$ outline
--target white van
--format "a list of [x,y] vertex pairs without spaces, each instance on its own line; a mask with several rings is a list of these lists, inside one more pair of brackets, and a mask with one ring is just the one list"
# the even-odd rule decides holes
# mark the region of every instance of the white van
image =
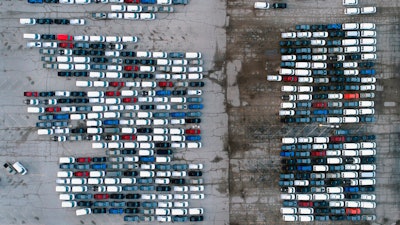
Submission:
[[19,174],[24,175],[28,172],[26,168],[19,162],[14,162],[16,163],[12,164],[12,166]]
[[152,52],[146,51],[137,51],[136,53],[136,57],[142,58],[140,57],[149,58],[152,56]]
[[293,69],[291,69],[281,68],[279,72],[280,75],[293,75],[295,74],[295,70]]
[[60,194],[59,197],[60,200],[74,200],[75,198],[75,194]]
[[172,209],[171,210],[171,215],[186,215],[188,214],[187,209],[180,209],[174,208]]
[[343,193],[343,187],[326,187],[327,193]]
[[90,57],[73,57],[73,62],[76,63],[90,63]]
[[293,75],[300,76],[311,76],[312,73],[311,70],[300,69],[296,69],[295,72],[295,74]]
[[330,168],[326,165],[313,165],[313,171],[328,171],[329,169]]
[[156,157],[156,162],[163,163],[171,162],[171,157],[167,156],[163,157]]
[[282,215],[283,214],[296,214],[297,212],[297,208],[287,207],[281,207],[280,211]]
[[202,146],[201,142],[188,142],[187,144],[187,148],[201,148]]
[[73,163],[75,162],[75,158],[73,157],[60,157],[59,160],[60,165],[62,163]]
[[292,86],[284,85],[281,87],[281,91],[284,92],[295,92],[297,91],[297,87],[296,86]]
[[375,179],[359,179],[359,184],[360,186],[375,185],[376,183]]
[[79,216],[91,214],[92,212],[91,208],[87,208],[83,209],[80,209],[76,210],[76,215]]
[[142,170],[140,171],[139,172],[139,176],[142,177],[154,177],[155,175],[156,174],[152,171],[148,171]]
[[293,144],[297,143],[297,138],[295,137],[283,137],[282,140],[282,144]]
[[356,116],[352,117],[351,116],[349,117],[343,117],[342,120],[343,118],[343,123],[358,123],[359,121],[359,117],[354,117]]
[[154,58],[167,58],[168,56],[166,52],[154,52],[152,53],[153,57]]
[[282,216],[283,220],[283,221],[294,222],[294,221],[298,221],[298,216],[296,215],[284,215]]
[[122,186],[106,186],[107,193],[108,192],[121,192],[122,190]]
[[70,192],[71,191],[71,187],[69,186],[56,186],[56,192]]
[[359,24],[357,23],[345,23],[343,24],[342,25],[342,30],[358,30],[359,28]]
[[43,107],[28,107],[27,110],[28,113],[43,113],[45,112],[45,108]]
[[356,178],[358,177],[358,173],[356,172],[341,172],[341,177],[344,178]]
[[358,143],[344,143],[343,145],[343,149],[358,149],[360,148],[360,144]]
[[376,142],[361,142],[360,147],[364,149],[371,148],[376,148]]
[[169,209],[160,208],[156,208],[155,211],[155,215],[169,215],[171,210]]
[[299,200],[304,201],[308,201],[312,200],[312,197],[314,197],[310,194],[296,194],[296,199]]
[[91,42],[105,42],[106,38],[103,36],[90,36],[89,39]]
[[327,121],[328,125],[330,123],[342,123],[342,118],[340,117],[327,117]]
[[327,194],[313,194],[313,200],[329,200],[329,195]]
[[292,102],[285,102],[281,103],[281,108],[284,109],[291,109],[296,108],[296,103]]
[[343,39],[342,42],[342,46],[349,46],[358,45],[359,43],[358,39]]
[[376,177],[376,173],[374,172],[359,172],[359,177],[362,178],[372,178]]
[[345,53],[356,53],[360,52],[360,47],[356,46],[352,46],[348,47],[345,47],[344,50]]
[[173,141],[178,142],[183,141],[181,142],[185,141],[185,136],[179,135],[171,135],[170,137],[170,141]]
[[298,86],[297,89],[298,92],[313,92],[313,87],[311,86]]
[[168,141],[168,136],[166,135],[153,135],[153,141],[161,142]]
[[311,63],[307,62],[296,62],[295,65],[296,68],[310,68],[311,67]]
[[24,33],[23,36],[24,39],[29,39],[40,40],[41,36],[40,38],[40,34],[26,33]]
[[199,52],[186,52],[185,54],[185,58],[189,59],[202,58],[202,54]]
[[77,202],[75,201],[62,201],[61,203],[61,207],[65,208],[63,207],[70,208],[75,207],[77,206]]
[[376,165],[374,164],[361,164],[360,166],[360,170],[363,171],[372,171],[376,170]]
[[155,126],[160,125],[167,125],[168,124],[168,120],[166,119],[154,119],[153,121],[153,125],[157,125]]
[[71,171],[60,171],[58,172],[57,173],[57,177],[62,178],[73,177],[73,172]]
[[89,174],[90,177],[104,177],[105,175],[105,171],[90,171]]
[[187,79],[191,80],[202,79],[203,79],[203,74],[199,73],[201,74],[195,73],[191,73],[187,74]]
[[186,102],[186,98],[184,97],[171,97],[170,100],[171,103],[185,103]]

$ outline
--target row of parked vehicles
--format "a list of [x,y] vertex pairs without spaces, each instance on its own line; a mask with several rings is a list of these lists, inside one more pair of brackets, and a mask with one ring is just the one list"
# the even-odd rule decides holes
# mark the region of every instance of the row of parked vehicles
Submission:
[[[60,157],[59,161],[61,171],[57,172],[56,192],[60,193],[61,206],[70,208],[85,207],[75,211],[78,216],[94,213],[127,214],[124,221],[139,221],[139,215],[150,217],[159,221],[203,221],[203,208],[189,208],[189,201],[201,199],[205,197],[203,193],[204,189],[202,175],[203,164],[172,164],[149,161],[142,156],[132,156],[135,149],[121,149],[125,157]],[[116,168],[117,162],[129,162],[123,166]]]
[[[299,85],[282,85],[281,89],[283,93],[280,114],[282,123],[307,123],[332,124],[374,122],[375,104],[373,100],[376,80],[373,60],[376,59],[376,38],[375,24],[369,23],[344,23],[346,24],[310,25],[296,25],[296,32],[290,32],[282,33],[281,50],[281,68],[278,75],[268,75],[266,80],[273,81],[299,83]],[[340,135],[313,137],[282,137],[281,156],[282,171],[279,182],[282,193],[283,206],[280,210],[284,221],[306,221],[347,220],[354,221],[375,219],[375,215],[362,215],[367,214],[376,207],[374,190],[376,173],[375,157],[376,153],[375,135],[350,136],[346,132]]]
[[188,0],[27,0],[27,2],[33,4],[50,3],[71,4],[81,4],[102,3],[120,3],[141,4],[150,4],[165,5],[169,5],[176,4],[174,5],[184,4],[184,5],[188,4]]
[[283,206],[280,211],[283,215],[284,221],[343,220],[349,220],[353,221],[362,220],[371,220],[375,218],[374,215],[361,215],[369,212],[368,210],[376,207],[374,190],[375,180],[375,172],[376,168],[375,163],[376,145],[374,135],[352,136],[334,135],[336,136],[306,137],[286,137],[282,138],[282,167],[283,173],[281,173],[279,183],[282,192]]

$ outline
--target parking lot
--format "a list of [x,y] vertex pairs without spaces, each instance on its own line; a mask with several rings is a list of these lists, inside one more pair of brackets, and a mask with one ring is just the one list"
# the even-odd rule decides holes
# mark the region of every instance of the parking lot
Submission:
[[0,224],[53,224],[55,220],[60,224],[123,224],[122,217],[107,215],[96,215],[76,217],[73,210],[61,208],[58,196],[55,190],[59,156],[104,156],[104,150],[91,148],[91,142],[75,142],[59,143],[49,140],[49,136],[38,136],[34,125],[37,121],[36,115],[26,113],[23,91],[83,90],[75,86],[76,78],[59,78],[54,71],[42,68],[39,51],[26,49],[22,33],[67,33],[73,35],[102,35],[106,26],[108,35],[124,35],[137,36],[140,40],[133,48],[138,50],[161,51],[200,51],[204,57],[205,83],[203,98],[207,103],[202,111],[204,120],[201,125],[203,149],[183,151],[174,156],[177,163],[204,163],[205,194],[206,199],[193,206],[205,208],[205,222],[197,224],[289,224],[282,221],[279,210],[282,205],[279,186],[281,137],[321,136],[331,134],[331,128],[315,124],[282,124],[278,115],[281,102],[281,82],[267,82],[266,74],[278,74],[280,63],[280,33],[294,30],[295,24],[318,24],[356,22],[374,22],[377,27],[377,49],[376,72],[375,123],[358,125],[349,124],[340,126],[345,129],[351,129],[355,132],[376,134],[377,147],[376,224],[397,224],[399,219],[399,200],[397,191],[399,183],[399,140],[398,89],[399,35],[398,26],[399,2],[387,0],[382,1],[360,0],[360,4],[377,6],[377,14],[370,16],[344,16],[341,2],[288,0],[288,9],[259,11],[253,9],[254,1],[200,1],[192,0],[189,5],[175,8],[175,13],[162,15],[152,22],[137,21],[128,23],[118,20],[96,21],[88,19],[88,26],[64,26],[50,25],[24,26],[19,24],[19,18],[52,17],[62,18],[90,18],[90,13],[108,10],[109,5],[96,5],[79,7],[69,6],[46,6],[42,8],[22,2],[7,1],[2,3],[2,21],[0,26],[3,32],[3,44],[1,48],[1,63],[3,74],[1,107],[1,161],[21,161],[29,171],[26,176],[9,176],[3,171],[0,176],[1,195],[3,202]]

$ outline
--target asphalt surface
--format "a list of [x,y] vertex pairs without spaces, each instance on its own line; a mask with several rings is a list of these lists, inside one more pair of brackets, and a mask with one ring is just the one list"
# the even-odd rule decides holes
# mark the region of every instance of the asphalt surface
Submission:
[[[278,73],[280,59],[279,48],[280,32],[293,30],[296,24],[359,22],[373,22],[377,24],[378,37],[377,84],[375,106],[377,122],[371,125],[345,125],[357,132],[376,133],[378,150],[377,161],[377,221],[370,224],[399,224],[400,200],[398,190],[400,182],[399,151],[399,97],[398,90],[399,34],[399,22],[400,2],[391,0],[374,1],[370,0],[360,1],[360,6],[377,5],[378,13],[372,16],[344,16],[341,1],[288,0],[288,9],[263,11],[253,9],[254,0],[205,1],[193,0],[186,6],[175,6],[176,12],[158,17],[156,21],[95,21],[88,18],[91,12],[108,11],[109,5],[72,6],[58,5],[33,6],[23,1],[0,1],[1,32],[0,59],[1,76],[0,90],[0,162],[19,161],[25,165],[29,172],[26,176],[7,175],[5,169],[0,174],[0,196],[2,200],[0,224],[84,224],[124,224],[121,216],[105,215],[95,215],[76,217],[74,210],[62,209],[55,188],[58,156],[102,156],[104,152],[92,149],[89,142],[58,143],[49,141],[47,136],[38,136],[34,127],[36,115],[26,113],[26,107],[23,103],[23,91],[80,90],[74,86],[75,78],[65,80],[56,76],[53,70],[43,70],[37,49],[26,49],[22,33],[67,33],[73,35],[132,35],[140,37],[140,42],[128,47],[135,50],[198,51],[204,53],[206,82],[204,98],[206,104],[203,113],[204,121],[201,125],[204,148],[198,151],[183,152],[175,157],[183,162],[205,163],[206,199],[198,204],[205,209],[205,222],[195,224],[230,224],[234,225],[255,224],[291,224],[281,220],[278,182],[280,170],[280,140],[282,136],[319,135],[330,133],[331,129],[313,124],[302,126],[280,124],[278,114],[281,99],[280,84],[266,81],[266,75]],[[19,17],[87,18],[87,26],[36,25],[26,26],[19,24]]]

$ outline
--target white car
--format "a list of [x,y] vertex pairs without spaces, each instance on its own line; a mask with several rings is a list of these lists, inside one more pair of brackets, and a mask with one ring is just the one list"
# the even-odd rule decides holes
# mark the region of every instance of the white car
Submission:
[[74,36],[74,41],[89,41],[89,36],[83,35],[76,35],[78,36]]
[[70,24],[73,25],[85,25],[86,23],[84,19],[70,19]]
[[169,184],[170,182],[169,178],[157,178],[154,180],[155,184]]
[[107,16],[107,18],[112,19],[122,19],[124,18],[124,14],[122,13],[108,13]]
[[175,191],[173,192],[187,192],[189,190],[188,186],[174,186],[173,190]]
[[282,80],[282,76],[278,75],[267,75],[267,80],[270,81],[281,81]]
[[374,30],[375,28],[375,24],[373,23],[360,23],[359,26],[360,29],[363,30]]
[[202,90],[188,90],[187,93],[189,95],[202,95]]
[[29,25],[37,24],[36,23],[36,19],[30,18],[20,18],[20,24]]
[[324,32],[320,31],[321,32],[314,32],[312,33],[312,37],[318,37],[319,38],[324,37],[328,37],[328,32]]
[[190,186],[190,191],[194,192],[203,191],[204,191],[204,186],[202,185],[198,186]]
[[361,10],[361,14],[372,14],[376,13],[376,7],[372,7],[373,6],[369,7],[362,7]]
[[270,7],[269,3],[265,2],[255,2],[254,4],[254,8],[257,9],[269,9]]
[[203,164],[188,164],[188,168],[191,170],[199,170],[203,169]]
[[43,48],[57,48],[58,46],[57,42],[43,42],[42,45]]
[[59,0],[59,3],[64,4],[74,4],[75,2],[75,0]]
[[141,12],[142,10],[142,6],[136,5],[128,5],[126,9],[127,12]]
[[349,15],[356,15],[360,14],[360,9],[355,7],[353,8],[346,8],[345,7],[344,14]]
[[141,20],[154,20],[156,17],[154,13],[140,13],[139,16]]
[[190,194],[190,199],[204,199],[205,195],[203,194]]
[[346,5],[344,6],[349,5],[357,5],[358,4],[358,0],[343,0],[343,5]]
[[296,32],[287,32],[285,33],[281,33],[281,38],[289,39],[290,38],[296,38]]
[[35,47],[39,48],[42,47],[42,43],[40,42],[27,42],[26,47],[31,48]]
[[311,38],[312,37],[312,33],[310,32],[297,32],[297,38]]
[[182,200],[186,199],[189,199],[189,195],[187,194],[174,194],[174,199]]
[[154,194],[143,194],[142,193],[141,198],[147,200],[152,200],[156,199],[156,195]]
[[376,82],[376,78],[374,77],[362,77],[361,79],[361,83],[375,83]]
[[368,30],[365,30],[361,31],[361,37],[376,37],[376,31]]
[[361,48],[360,48],[362,53],[369,53],[376,52],[376,47],[374,46],[361,46]]
[[91,3],[91,0],[75,0],[75,4],[87,4]]
[[173,199],[173,195],[171,194],[158,194],[157,197],[157,199],[162,200],[169,200]]

